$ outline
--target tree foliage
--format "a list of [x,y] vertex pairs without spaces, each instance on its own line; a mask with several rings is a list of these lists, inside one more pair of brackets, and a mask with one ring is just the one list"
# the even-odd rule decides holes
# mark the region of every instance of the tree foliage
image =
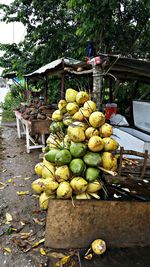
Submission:
[[59,0],[34,0],[30,1],[26,0],[16,0],[9,6],[1,5],[1,7],[5,13],[4,20],[8,23],[14,21],[22,22],[26,26],[27,33],[24,41],[18,45],[14,44],[10,45],[1,45],[1,50],[7,51],[2,59],[0,64],[13,70],[21,71],[22,73],[29,72],[57,58],[65,56],[75,56],[76,47],[77,41],[77,37],[75,34],[75,27],[74,22],[71,22],[70,10],[68,11],[65,1]]
[[68,7],[74,10],[75,17],[77,21],[79,21],[77,28],[76,33],[82,40],[82,43],[85,43],[89,38],[89,40],[93,39],[95,41],[97,52],[108,53],[113,53],[120,54],[128,56],[129,54],[135,57],[150,58],[150,51],[149,47],[148,40],[150,36],[150,2],[147,0],[105,0],[101,1],[97,0],[94,1],[90,0],[68,0]]
[[0,49],[5,51],[5,55],[0,60],[2,66],[20,73],[27,73],[59,57],[67,56],[82,59],[85,57],[85,49],[87,41],[92,40],[95,42],[96,52],[121,54],[123,55],[150,59],[149,39],[150,37],[150,5],[148,0],[101,0],[67,0],[15,0],[10,6],[4,5],[0,5],[0,9],[5,13],[3,20],[8,23],[14,21],[22,22],[26,26],[27,33],[24,41],[20,44],[2,45],[1,43]]

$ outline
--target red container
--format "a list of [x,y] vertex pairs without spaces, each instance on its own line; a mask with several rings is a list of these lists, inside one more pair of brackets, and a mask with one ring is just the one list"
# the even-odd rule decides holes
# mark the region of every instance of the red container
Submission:
[[106,120],[108,120],[112,117],[111,116],[117,113],[117,104],[115,103],[108,103],[107,105],[106,103],[105,112],[105,116]]

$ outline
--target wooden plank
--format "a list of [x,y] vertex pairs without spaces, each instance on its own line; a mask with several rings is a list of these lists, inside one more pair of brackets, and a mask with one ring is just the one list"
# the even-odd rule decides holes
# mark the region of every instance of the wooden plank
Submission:
[[56,249],[71,249],[88,247],[94,239],[101,238],[105,240],[108,247],[122,247],[145,246],[150,245],[150,202],[124,201],[112,201],[90,200],[75,200],[74,202],[75,208],[72,204],[72,200],[55,200],[49,200],[49,205],[46,224],[45,245],[48,247]]
[[31,134],[33,135],[38,134],[42,135],[43,134],[49,134],[49,128],[51,120],[47,119],[48,120],[35,120],[31,121]]

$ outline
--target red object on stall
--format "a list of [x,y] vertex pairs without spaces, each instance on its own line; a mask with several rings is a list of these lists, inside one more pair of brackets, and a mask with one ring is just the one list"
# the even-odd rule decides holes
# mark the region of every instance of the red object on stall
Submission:
[[105,116],[106,120],[109,120],[110,119],[113,114],[114,116],[117,112],[117,104],[115,103],[107,103],[105,109]]

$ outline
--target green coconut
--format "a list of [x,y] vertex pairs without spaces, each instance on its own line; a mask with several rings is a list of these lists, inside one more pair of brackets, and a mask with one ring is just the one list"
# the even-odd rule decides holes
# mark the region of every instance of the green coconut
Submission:
[[47,153],[45,155],[45,159],[50,162],[55,163],[55,158],[58,152],[60,152],[60,150],[58,149],[52,149]]
[[102,156],[98,153],[91,152],[87,152],[83,158],[84,162],[89,166],[93,167],[97,167],[101,165],[101,160],[102,162],[101,157]]
[[73,159],[70,163],[69,168],[70,166],[70,169],[74,174],[79,175],[83,174],[86,168],[86,166],[82,159],[78,158],[77,159]]
[[100,171],[99,169],[91,167],[89,167],[88,169],[87,167],[86,174],[86,180],[90,182],[93,182],[99,177]]
[[64,149],[62,150],[56,154],[55,161],[55,162],[58,166],[62,166],[63,165],[68,164],[70,163],[72,158],[71,153],[66,149]]
[[87,146],[85,144],[81,143],[75,143],[73,141],[70,147],[70,151],[72,156],[76,158],[79,158],[84,156],[85,155]]

